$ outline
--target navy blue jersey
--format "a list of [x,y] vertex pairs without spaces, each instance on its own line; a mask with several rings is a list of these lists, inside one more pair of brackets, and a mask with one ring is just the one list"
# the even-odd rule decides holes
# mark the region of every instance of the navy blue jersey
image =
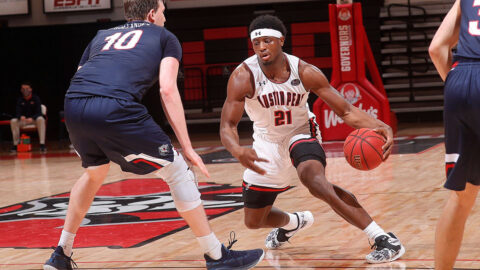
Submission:
[[480,0],[461,0],[461,27],[459,36],[459,40],[457,48],[457,56],[468,58],[480,59]]
[[29,100],[26,100],[23,96],[18,98],[16,106],[16,112],[15,116],[16,118],[20,118],[22,116],[35,119],[40,116],[42,116],[41,105],[41,101],[40,99],[37,95],[33,94]]
[[73,77],[66,96],[68,98],[95,96],[102,96],[129,100],[140,101],[147,90],[158,81],[159,69],[161,60],[166,57],[173,57],[181,61],[181,47],[177,38],[170,32],[164,28],[144,21],[135,21],[113,28],[99,31],[86,49],[79,64],[80,68]]

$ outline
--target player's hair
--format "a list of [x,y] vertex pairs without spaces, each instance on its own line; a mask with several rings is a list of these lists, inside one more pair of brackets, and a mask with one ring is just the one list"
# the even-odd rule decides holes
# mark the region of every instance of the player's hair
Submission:
[[31,82],[29,81],[22,81],[20,85],[20,86],[23,85],[29,85],[32,89],[33,87],[33,86]]
[[155,12],[158,8],[158,0],[124,0],[124,7],[125,17],[127,21],[140,20],[144,20],[152,8]]
[[281,32],[284,37],[286,36],[287,32],[287,30],[285,26],[281,20],[277,17],[272,15],[261,15],[255,18],[250,24],[249,29],[249,33],[257,29],[267,28],[276,30]]

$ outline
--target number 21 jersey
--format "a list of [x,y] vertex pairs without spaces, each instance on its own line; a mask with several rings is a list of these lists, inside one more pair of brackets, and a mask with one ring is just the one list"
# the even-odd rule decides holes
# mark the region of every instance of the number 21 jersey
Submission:
[[[300,79],[298,71],[299,61],[298,57],[284,53],[287,63],[290,68],[290,77],[284,82],[274,82],[268,79],[262,70],[259,64],[257,55],[253,55],[244,61],[254,76],[255,92],[253,96],[245,99],[245,109],[250,119],[253,123],[254,133],[271,142],[280,142],[289,139],[292,135],[299,134],[311,134],[312,129],[317,130],[314,118],[314,114],[310,112],[307,101],[309,94],[304,87]],[[319,134],[313,135],[318,136]]]

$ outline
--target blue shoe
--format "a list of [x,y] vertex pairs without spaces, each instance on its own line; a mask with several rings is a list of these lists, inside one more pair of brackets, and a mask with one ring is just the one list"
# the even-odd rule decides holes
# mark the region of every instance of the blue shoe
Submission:
[[222,252],[222,257],[218,260],[214,260],[207,255],[203,255],[206,261],[206,268],[210,270],[219,270],[234,269],[238,270],[249,269],[253,267],[259,263],[263,259],[264,255],[264,251],[261,249],[256,249],[241,251],[235,251],[230,249],[237,240],[233,236],[233,241],[230,241],[228,248],[222,244],[221,250]]
[[61,246],[58,246],[52,254],[49,260],[47,260],[43,267],[44,270],[73,270],[72,265],[76,268],[78,267],[77,266],[73,260],[65,255]]

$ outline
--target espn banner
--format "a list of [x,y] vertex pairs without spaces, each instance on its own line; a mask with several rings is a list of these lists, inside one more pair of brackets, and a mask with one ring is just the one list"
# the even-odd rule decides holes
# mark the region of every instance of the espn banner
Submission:
[[29,0],[0,0],[0,16],[15,15],[24,15],[29,14]]
[[112,9],[112,0],[44,0],[44,12],[46,13],[69,12],[82,11],[101,10],[105,10]]

